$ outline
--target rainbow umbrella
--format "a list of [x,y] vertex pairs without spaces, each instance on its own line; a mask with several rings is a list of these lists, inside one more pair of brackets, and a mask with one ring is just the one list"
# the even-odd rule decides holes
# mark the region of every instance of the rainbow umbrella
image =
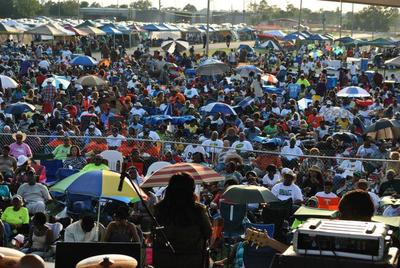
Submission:
[[[101,198],[107,198],[120,200],[122,198],[129,198],[131,203],[140,201],[140,197],[126,177],[124,180],[122,190],[118,192],[118,188],[120,179],[120,174],[118,173],[106,170],[93,170],[91,171],[80,172],[67,177],[50,188],[50,191],[57,192],[75,194],[90,196],[99,198],[99,205]],[[139,194],[144,198],[147,198],[146,194],[138,187],[135,187],[139,190]],[[100,223],[100,204],[98,208],[97,222]]]

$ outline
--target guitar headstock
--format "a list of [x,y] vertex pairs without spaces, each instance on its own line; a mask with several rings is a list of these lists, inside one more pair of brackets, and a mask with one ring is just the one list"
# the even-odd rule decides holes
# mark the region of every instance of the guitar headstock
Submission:
[[268,245],[269,236],[268,235],[266,230],[262,230],[254,228],[248,228],[246,229],[245,238],[245,242],[250,244],[252,246],[256,245],[256,248],[261,247],[267,247]]

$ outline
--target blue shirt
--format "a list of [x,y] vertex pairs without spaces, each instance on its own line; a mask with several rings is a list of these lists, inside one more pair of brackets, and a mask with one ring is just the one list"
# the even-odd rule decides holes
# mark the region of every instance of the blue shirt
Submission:
[[301,89],[300,85],[296,83],[291,83],[287,86],[289,98],[293,98],[293,99],[297,100],[298,97]]

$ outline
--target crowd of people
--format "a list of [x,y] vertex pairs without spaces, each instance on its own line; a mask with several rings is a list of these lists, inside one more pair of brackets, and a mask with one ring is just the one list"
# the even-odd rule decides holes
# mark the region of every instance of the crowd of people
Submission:
[[[196,190],[198,197],[193,199],[194,186],[190,178],[181,175],[187,184],[180,185],[173,177],[166,191],[145,190],[148,198],[145,202],[167,228],[167,235],[177,250],[198,250],[204,245],[198,244],[200,238],[216,237],[214,225],[220,217],[219,209],[223,191],[229,186],[239,184],[266,186],[281,201],[291,200],[294,209],[303,204],[318,207],[318,198],[341,198],[349,193],[367,192],[374,206],[373,213],[388,216],[400,216],[400,206],[396,203],[383,207],[380,199],[386,196],[396,197],[400,190],[400,154],[398,130],[400,126],[400,107],[398,100],[400,77],[395,71],[386,77],[378,69],[368,72],[354,62],[346,62],[347,57],[369,57],[373,69],[374,57],[383,49],[348,47],[337,53],[332,44],[299,44],[276,51],[267,49],[254,57],[250,63],[246,53],[233,49],[216,57],[227,65],[226,72],[208,76],[196,74],[197,67],[207,58],[192,48],[188,51],[171,53],[149,50],[140,45],[130,56],[125,50],[112,47],[112,41],[101,44],[101,63],[92,67],[73,66],[68,64],[76,51],[76,44],[60,43],[56,45],[33,43],[26,45],[9,40],[1,48],[0,73],[17,81],[18,88],[0,88],[0,143],[2,150],[0,161],[1,232],[4,238],[0,242],[4,245],[18,247],[25,253],[34,253],[47,258],[51,246],[62,228],[56,223],[60,218],[48,215],[48,207],[56,198],[49,193],[48,187],[50,179],[42,160],[60,160],[60,168],[72,170],[108,170],[109,166],[99,153],[106,150],[116,150],[123,154],[123,168],[135,167],[135,178],[141,183],[150,164],[158,161],[199,163],[215,169],[223,178],[219,183],[205,185]],[[146,240],[152,226],[151,217],[141,204],[111,208],[111,217],[105,224],[97,223],[89,212],[73,217],[77,221],[62,222],[65,230],[63,239],[70,242],[93,241],[117,241],[124,242]],[[347,86],[360,86],[371,95],[367,98],[338,97],[336,93]],[[382,137],[381,133],[367,131],[375,122],[384,118],[390,122],[388,135]],[[191,234],[193,225],[201,225],[192,241],[187,240],[188,236],[175,237],[174,224]],[[265,207],[258,204],[249,206],[247,218],[252,222],[261,221],[258,212]],[[202,107],[215,102],[222,103],[233,109],[204,112]],[[79,84],[80,78],[91,75],[103,82],[91,86]],[[384,55],[398,55],[398,48],[384,48]],[[339,70],[331,70],[330,61],[341,61]],[[251,64],[258,66],[245,73],[239,68]],[[15,105],[25,105],[36,109],[12,110]],[[70,82],[67,88],[56,81],[61,77]],[[196,200],[209,208],[210,215],[206,215]],[[173,267],[189,267],[177,259]],[[265,75],[274,75],[272,79],[264,81]],[[277,237],[280,242],[287,243],[281,236]],[[344,218],[354,217],[344,212]],[[191,262],[198,262],[199,254]],[[187,191],[187,197],[178,193]],[[372,215],[358,218],[370,219]]]

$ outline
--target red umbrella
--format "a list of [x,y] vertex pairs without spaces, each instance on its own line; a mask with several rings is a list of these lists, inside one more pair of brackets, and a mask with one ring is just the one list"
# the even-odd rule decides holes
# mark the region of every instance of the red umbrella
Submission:
[[357,105],[361,107],[367,107],[373,104],[373,101],[370,99],[365,100],[361,100],[357,99],[356,102]]
[[178,173],[187,173],[191,175],[194,179],[196,184],[216,182],[225,179],[220,176],[217,172],[210,168],[199,164],[191,163],[178,163],[168,166],[164,167],[155,172],[144,181],[141,185],[141,187],[150,187],[167,186],[171,177],[172,176]]

